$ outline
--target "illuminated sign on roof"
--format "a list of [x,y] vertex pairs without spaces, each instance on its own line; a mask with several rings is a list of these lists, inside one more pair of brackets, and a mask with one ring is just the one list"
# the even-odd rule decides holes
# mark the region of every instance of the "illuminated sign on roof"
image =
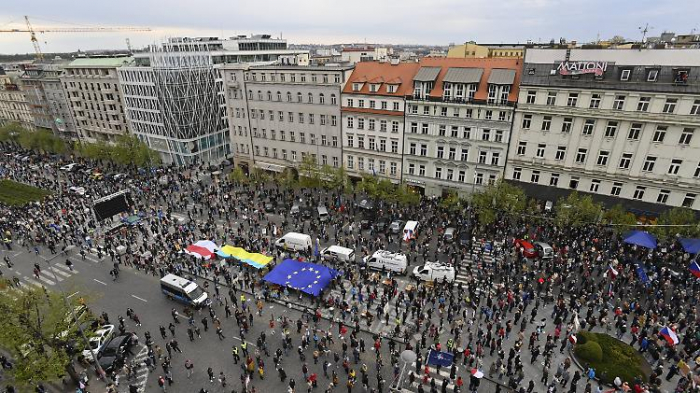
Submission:
[[560,75],[570,75],[593,74],[597,76],[602,76],[605,72],[607,70],[608,64],[607,62],[595,61],[580,61],[574,62],[567,61],[559,63],[557,69]]

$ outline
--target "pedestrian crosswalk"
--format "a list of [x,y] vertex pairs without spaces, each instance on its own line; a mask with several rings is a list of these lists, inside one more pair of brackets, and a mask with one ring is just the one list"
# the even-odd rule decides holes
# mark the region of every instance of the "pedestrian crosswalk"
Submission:
[[[426,368],[429,372],[425,375],[426,367],[423,367],[420,375],[416,375],[414,370],[416,370],[416,363],[412,363],[410,368],[414,373],[414,377],[408,376],[404,385],[404,391],[408,391],[413,392],[418,391],[420,385],[423,385],[423,389],[427,392],[431,390],[432,381],[434,378],[436,388],[441,391],[444,381],[447,381],[446,389],[451,392],[455,390],[456,375],[459,375],[459,367],[457,367],[457,373],[455,374],[455,378],[450,378],[450,368],[442,368],[438,371],[435,367],[429,366]],[[413,382],[409,381],[413,379]]]
[[118,389],[119,393],[129,393],[129,385],[136,385],[139,393],[145,392],[148,378],[150,372],[149,368],[145,365],[145,361],[148,356],[148,348],[144,345],[137,354],[133,357],[132,361],[136,364],[138,364],[138,369],[135,378],[128,379],[124,370],[122,370],[122,375],[119,376],[122,378],[123,383],[120,383]]
[[12,272],[13,276],[17,278],[20,286],[27,285],[39,288],[49,286],[53,286],[68,279],[72,276],[80,272],[76,269],[72,269],[62,264],[57,263],[49,266],[42,266],[41,270],[36,275],[32,274],[30,275],[24,274],[18,269],[16,264],[10,271]]

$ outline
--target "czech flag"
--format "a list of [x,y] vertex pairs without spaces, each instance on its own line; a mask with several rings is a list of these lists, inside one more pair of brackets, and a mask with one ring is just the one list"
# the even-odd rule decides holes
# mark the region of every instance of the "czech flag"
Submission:
[[689,267],[689,268],[692,274],[697,277],[700,278],[700,266],[697,261],[692,261]]
[[610,278],[613,280],[618,276],[619,272],[611,265],[608,266],[608,270],[607,272]]
[[661,330],[659,334],[671,345],[675,345],[679,343],[679,339],[675,332],[672,329],[667,326],[666,326],[661,329]]
[[404,233],[404,241],[409,242],[413,237],[413,231],[411,230],[405,230]]

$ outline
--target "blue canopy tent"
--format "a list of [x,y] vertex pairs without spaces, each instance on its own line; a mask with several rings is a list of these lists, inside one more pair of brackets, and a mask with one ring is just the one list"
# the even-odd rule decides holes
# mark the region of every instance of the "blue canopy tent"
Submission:
[[692,254],[696,254],[700,252],[700,239],[690,238],[682,238],[681,237],[680,242],[683,248],[687,253]]
[[299,290],[317,297],[329,283],[333,279],[339,275],[337,271],[321,265],[289,259],[286,259],[279,265],[266,275],[263,279],[268,282]]
[[655,249],[657,246],[657,241],[655,237],[649,233],[644,231],[637,231],[632,231],[626,234],[623,241],[626,243],[636,245],[647,248],[651,249]]

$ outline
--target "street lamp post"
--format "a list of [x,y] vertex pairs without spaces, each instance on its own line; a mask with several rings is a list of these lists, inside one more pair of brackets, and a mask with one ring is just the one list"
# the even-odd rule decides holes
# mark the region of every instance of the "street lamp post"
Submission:
[[72,245],[70,245],[62,252],[48,259],[44,259],[52,274],[61,294],[65,304],[69,308],[74,321],[86,346],[90,351],[92,358],[95,363],[95,368],[101,379],[106,374],[97,361],[97,355],[95,351],[91,346],[79,322],[75,313],[75,309],[71,306],[64,290],[53,269],[51,269],[51,262],[58,257],[63,255],[67,256],[69,251],[76,247]]

